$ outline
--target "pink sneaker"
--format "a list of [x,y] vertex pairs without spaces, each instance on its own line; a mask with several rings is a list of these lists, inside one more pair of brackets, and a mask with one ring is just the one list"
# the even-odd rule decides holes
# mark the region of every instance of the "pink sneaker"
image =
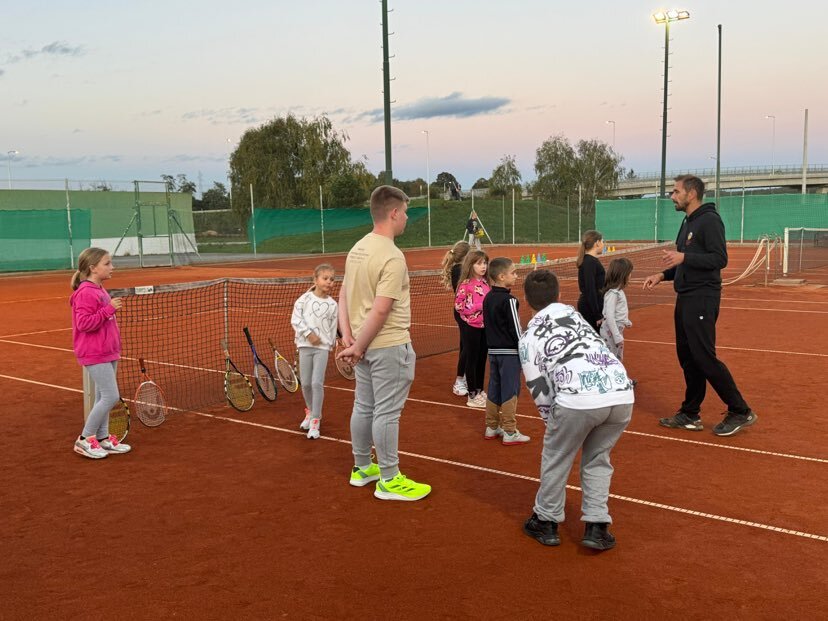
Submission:
[[100,445],[94,436],[84,439],[79,436],[74,443],[74,452],[91,459],[98,459],[107,457],[108,453]]
[[99,441],[100,447],[108,453],[118,453],[122,454],[128,452],[132,449],[130,445],[120,442],[115,435],[110,435],[109,438]]
[[309,430],[307,436],[308,439],[318,439],[320,436],[320,429],[321,419],[315,418],[310,420],[310,425]]
[[300,425],[300,430],[306,430],[306,431],[310,429],[311,413],[309,409],[305,407],[304,412],[305,416],[304,419]]

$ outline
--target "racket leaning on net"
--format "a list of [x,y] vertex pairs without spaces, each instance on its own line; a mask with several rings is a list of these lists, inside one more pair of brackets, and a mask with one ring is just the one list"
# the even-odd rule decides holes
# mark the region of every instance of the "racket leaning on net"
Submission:
[[274,364],[279,381],[288,392],[292,393],[296,392],[299,386],[299,381],[294,369],[291,365],[277,350],[272,340],[269,337],[268,342],[273,352],[274,358]]
[[294,361],[292,367],[295,375],[300,386],[302,382],[300,374],[299,365],[299,350],[297,347],[295,354]]
[[121,397],[109,412],[109,433],[116,436],[119,442],[122,442],[128,435],[130,427],[130,411],[125,401]]
[[255,382],[260,393],[268,401],[275,401],[277,397],[277,391],[276,382],[271,371],[261,359],[258,355],[248,328],[244,326],[243,331],[253,354],[254,376]]
[[338,372],[346,379],[353,381],[355,378],[355,373],[353,365],[343,359],[339,358],[339,354],[342,350],[346,349],[340,337],[337,337],[335,351],[335,362]]
[[239,370],[231,360],[226,341],[221,342],[225,360],[224,390],[228,403],[235,409],[242,412],[249,411],[252,407],[254,403],[254,395],[252,386],[248,380]]
[[141,375],[141,382],[136,391],[134,401],[133,401],[136,414],[141,422],[148,427],[154,427],[162,424],[165,420],[168,412],[165,398],[163,392],[158,385],[153,382],[147,374],[145,360],[139,357],[139,364]]

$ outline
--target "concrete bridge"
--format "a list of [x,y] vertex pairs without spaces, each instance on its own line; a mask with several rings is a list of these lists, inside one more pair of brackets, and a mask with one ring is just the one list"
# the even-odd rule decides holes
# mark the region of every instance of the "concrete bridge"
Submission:
[[[801,192],[803,177],[802,166],[776,166],[772,167],[722,168],[720,172],[720,187],[722,191],[765,188],[783,188],[790,192]],[[610,194],[614,197],[639,197],[645,195],[658,195],[660,180],[660,172],[638,174],[632,179],[624,179],[620,181],[617,189]],[[805,182],[808,192],[828,193],[828,165],[808,166]],[[672,186],[674,177],[680,174],[692,174],[702,178],[710,192],[715,189],[716,169],[697,169],[695,170],[668,171],[666,175],[666,186],[668,193]]]

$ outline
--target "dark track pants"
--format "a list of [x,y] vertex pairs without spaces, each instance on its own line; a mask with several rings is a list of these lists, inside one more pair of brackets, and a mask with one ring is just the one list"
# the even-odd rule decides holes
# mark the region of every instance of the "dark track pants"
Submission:
[[684,373],[686,385],[685,399],[680,410],[697,418],[706,392],[706,385],[708,381],[720,398],[728,407],[729,411],[741,414],[747,412],[749,408],[738,389],[732,376],[726,365],[716,357],[716,323],[719,313],[720,295],[691,294],[677,297],[674,315],[677,357]]

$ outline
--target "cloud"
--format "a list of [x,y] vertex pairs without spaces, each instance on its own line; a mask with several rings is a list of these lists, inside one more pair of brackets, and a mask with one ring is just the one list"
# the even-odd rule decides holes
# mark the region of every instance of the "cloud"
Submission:
[[180,162],[184,163],[191,162],[226,162],[228,157],[221,155],[203,155],[181,154],[177,154],[177,155],[164,159],[165,162]]
[[70,157],[60,156],[32,156],[28,157],[20,155],[15,157],[15,162],[20,161],[18,165],[24,168],[51,167],[75,167],[103,162],[112,162],[117,163],[121,162],[125,159],[123,155],[109,154],[111,155],[94,156],[74,156]]
[[[426,119],[438,117],[444,117],[467,118],[475,116],[496,113],[512,101],[508,98],[494,97],[468,98],[458,91],[444,97],[426,98],[395,108],[391,116],[398,120],[405,120]],[[381,122],[383,118],[383,109],[375,109],[364,112],[348,120],[368,120],[372,122]]]
[[40,56],[78,57],[86,53],[82,46],[70,46],[67,42],[55,41],[43,46],[39,49],[25,49],[11,55],[7,58],[7,64],[13,64],[33,59]]
[[5,71],[2,69],[0,69],[0,76],[4,75]]
[[214,125],[223,124],[254,124],[264,122],[270,115],[270,111],[257,108],[243,107],[228,107],[230,108],[210,109],[204,109],[191,111],[182,115],[183,120],[205,120]]

